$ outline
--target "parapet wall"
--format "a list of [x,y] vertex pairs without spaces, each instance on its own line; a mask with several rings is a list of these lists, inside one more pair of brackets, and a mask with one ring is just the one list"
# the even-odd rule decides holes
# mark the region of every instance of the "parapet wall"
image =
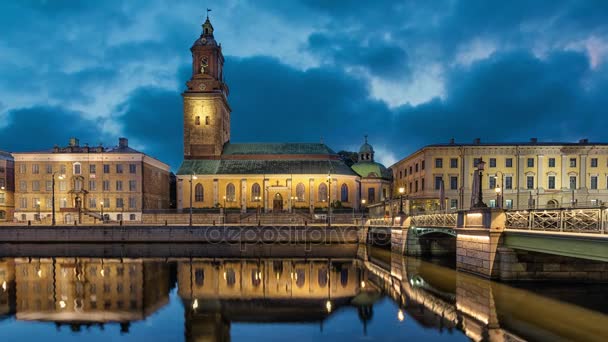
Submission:
[[325,226],[186,226],[105,226],[4,226],[0,227],[0,242],[59,242],[63,243],[74,242],[164,242],[234,243],[358,243],[358,227],[352,226],[329,227]]

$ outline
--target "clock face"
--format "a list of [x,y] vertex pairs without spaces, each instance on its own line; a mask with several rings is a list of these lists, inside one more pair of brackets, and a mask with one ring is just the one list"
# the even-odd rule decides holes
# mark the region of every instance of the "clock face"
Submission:
[[203,37],[204,38],[200,38],[202,39],[200,40],[202,44],[206,44],[207,43],[207,39]]
[[203,83],[202,82],[199,86],[200,91],[201,90],[205,90],[206,89],[206,85]]

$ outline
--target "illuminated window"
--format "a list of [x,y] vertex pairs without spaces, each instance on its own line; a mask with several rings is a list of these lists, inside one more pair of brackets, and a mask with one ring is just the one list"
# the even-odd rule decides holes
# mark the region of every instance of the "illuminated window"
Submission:
[[349,190],[347,184],[342,184],[341,189],[341,202],[348,202],[349,198]]
[[254,183],[252,186],[251,191],[251,195],[252,201],[257,201],[261,200],[261,188],[259,184],[258,183]]
[[207,116],[205,118],[205,124],[208,125],[210,124],[210,118],[211,117]]
[[298,183],[298,185],[296,187],[296,193],[297,201],[304,201],[305,197],[305,187],[303,183]]
[[195,125],[200,125],[200,116],[196,116],[195,119]]
[[203,202],[204,200],[204,190],[202,184],[201,185],[200,183],[195,186],[195,202]]
[[234,184],[230,183],[226,186],[226,200],[229,201],[235,201],[236,197]]
[[325,183],[321,183],[318,188],[318,200],[321,201],[327,201],[328,199],[328,195],[327,186]]

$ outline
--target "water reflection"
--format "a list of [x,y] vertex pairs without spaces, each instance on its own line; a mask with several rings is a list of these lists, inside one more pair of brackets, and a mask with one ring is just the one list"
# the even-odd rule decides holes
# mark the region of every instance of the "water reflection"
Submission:
[[[170,300],[184,304],[179,309],[185,321],[183,335],[186,340],[231,340],[235,325],[243,323],[259,328],[269,323],[317,325],[320,332],[333,321],[331,317],[345,317],[350,312],[355,312],[355,318],[348,323],[350,337],[368,334],[371,326],[386,328],[370,332],[373,337],[402,337],[422,331],[435,331],[436,338],[446,331],[450,337],[465,336],[474,341],[563,340],[599,340],[608,335],[608,319],[605,314],[580,305],[542,296],[526,290],[488,281],[422,260],[392,255],[387,251],[360,246],[350,255],[335,256],[313,255],[291,258],[266,256],[262,257],[182,258],[173,259],[60,257],[54,258],[0,258],[0,319],[13,317],[20,321],[54,322],[60,329],[65,325],[72,331],[84,333],[83,327],[119,324],[122,333],[128,333],[133,323],[145,320],[169,303],[172,288],[177,287],[176,297]],[[394,303],[389,309],[381,304],[386,296]],[[556,287],[545,285],[554,295],[559,292]],[[595,307],[608,304],[604,295],[604,303],[594,303]],[[595,286],[605,294],[606,286]],[[282,338],[269,332],[267,337]]]

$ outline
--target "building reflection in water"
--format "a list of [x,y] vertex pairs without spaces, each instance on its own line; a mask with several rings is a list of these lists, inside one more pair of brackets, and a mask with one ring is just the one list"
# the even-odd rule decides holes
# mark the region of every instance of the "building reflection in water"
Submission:
[[364,275],[355,259],[250,259],[242,260],[193,259],[177,262],[179,295],[183,300],[186,313],[186,340],[230,340],[230,322],[318,322],[321,328],[324,320],[334,312],[346,306],[357,308],[365,332],[367,321],[372,317],[372,303],[379,298],[379,290],[372,286],[366,286]]
[[55,322],[59,327],[64,324],[70,325],[72,330],[79,331],[82,325],[88,326],[96,324],[102,325],[106,323],[121,323],[121,332],[128,332],[130,322],[142,320],[169,302],[169,266],[163,261],[135,259],[69,258],[15,258],[14,263],[16,290],[16,319],[21,320],[46,321]]
[[[542,296],[503,284],[492,282],[417,259],[404,257],[361,245],[355,257],[315,258],[193,258],[170,261],[151,259],[67,258],[30,258],[0,259],[0,319],[14,316],[19,320],[55,322],[58,326],[67,325],[76,332],[85,326],[119,323],[123,332],[128,332],[131,322],[143,320],[169,302],[169,290],[177,282],[177,295],[183,304],[186,341],[225,341],[231,338],[231,324],[242,322],[260,324],[277,322],[318,324],[321,330],[328,317],[347,310],[355,310],[361,324],[361,334],[365,334],[374,314],[374,304],[383,296],[390,297],[397,306],[393,317],[397,321],[416,321],[416,326],[435,329],[440,333],[463,333],[474,341],[567,340],[604,340],[608,333],[608,316],[604,313]],[[377,321],[382,328],[387,322]]]

